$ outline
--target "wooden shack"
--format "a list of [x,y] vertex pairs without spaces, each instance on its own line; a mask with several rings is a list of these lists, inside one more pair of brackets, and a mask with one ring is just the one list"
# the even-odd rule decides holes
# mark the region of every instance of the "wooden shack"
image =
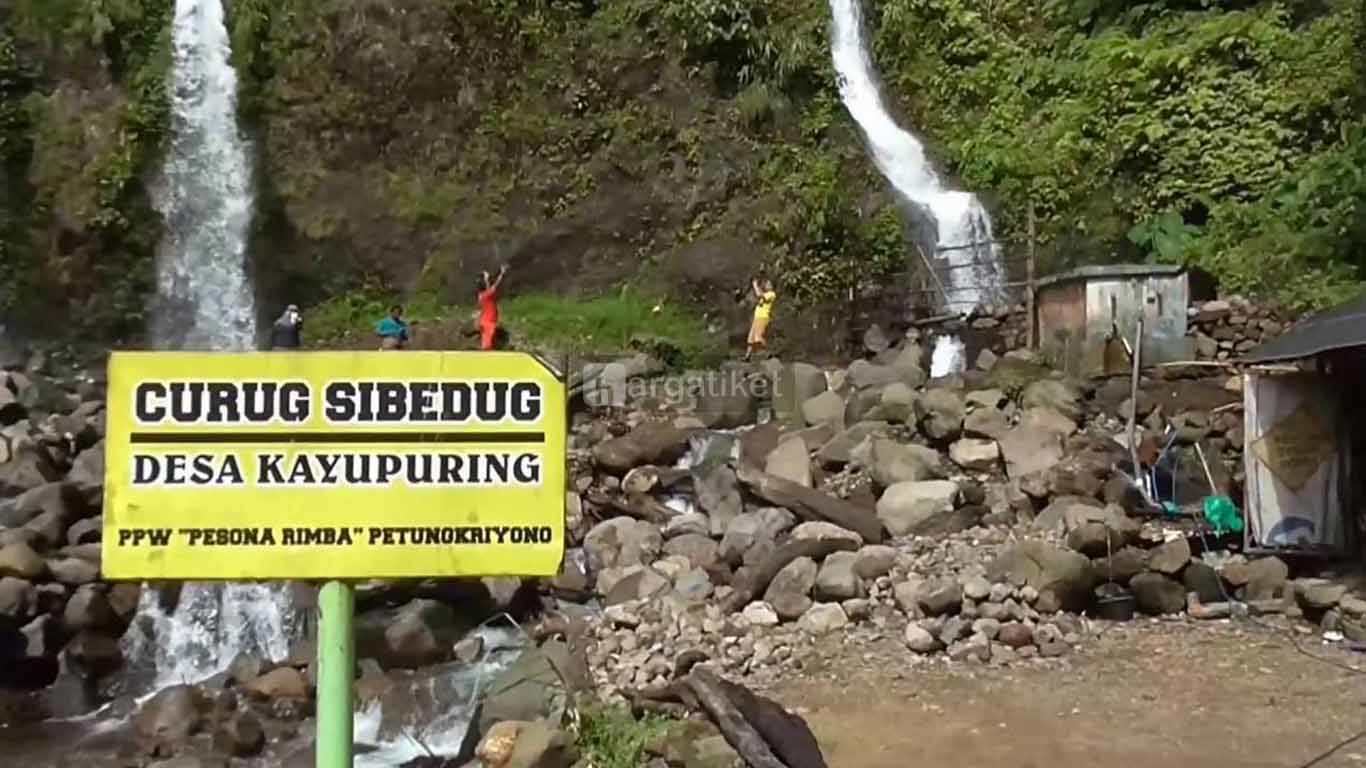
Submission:
[[1189,289],[1185,270],[1178,265],[1139,265],[1088,266],[1041,279],[1036,286],[1035,319],[1039,351],[1055,366],[1076,377],[1126,374],[1132,364],[1125,343],[1132,344],[1140,314],[1144,320],[1144,335],[1141,351],[1144,366],[1193,358],[1192,341],[1186,336]]

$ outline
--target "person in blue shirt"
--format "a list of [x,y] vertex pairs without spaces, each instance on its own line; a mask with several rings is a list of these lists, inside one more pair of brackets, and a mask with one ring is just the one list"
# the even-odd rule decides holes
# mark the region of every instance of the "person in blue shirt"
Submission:
[[381,320],[377,325],[376,330],[381,342],[381,350],[387,350],[402,349],[406,347],[409,340],[409,324],[402,319],[402,306],[395,305],[390,308],[390,314]]

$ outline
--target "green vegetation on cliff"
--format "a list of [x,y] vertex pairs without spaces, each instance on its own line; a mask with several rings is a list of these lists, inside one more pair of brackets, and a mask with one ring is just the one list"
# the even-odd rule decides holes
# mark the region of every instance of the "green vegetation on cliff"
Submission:
[[168,125],[171,0],[16,0],[0,26],[0,89],[5,99],[0,111],[0,156],[6,177],[0,207],[0,317],[12,316],[47,329],[59,328],[104,339],[119,338],[140,332],[144,309],[155,280],[154,257],[162,226],[152,206],[144,183],[156,160]]
[[[913,266],[902,216],[840,103],[828,48],[829,7],[820,0],[232,0],[230,22],[243,116],[258,145],[260,201],[252,248],[256,276],[265,298],[338,308],[381,295],[425,296],[446,315],[469,302],[476,270],[510,262],[521,292],[592,298],[628,287],[646,303],[688,304],[735,334],[747,314],[733,294],[756,269],[774,270],[785,304],[775,330],[808,345],[827,339],[810,307],[845,313],[851,293],[900,301],[897,274]],[[989,201],[1008,251],[1018,254],[1033,210],[1045,269],[1116,260],[1182,261],[1207,267],[1233,289],[1277,295],[1299,305],[1322,304],[1358,289],[1366,230],[1366,11],[1361,0],[1288,3],[1271,0],[864,0],[865,17],[890,104],[922,135],[945,170]],[[166,128],[169,0],[18,0],[0,5],[0,257],[0,312],[45,319],[58,311],[106,337],[136,331],[149,289],[159,225],[144,188]]]

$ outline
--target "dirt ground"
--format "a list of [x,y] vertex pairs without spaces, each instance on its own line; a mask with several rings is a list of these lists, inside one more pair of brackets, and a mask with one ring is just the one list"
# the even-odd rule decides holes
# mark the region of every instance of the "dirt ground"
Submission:
[[[1091,768],[1095,766],[1211,768],[1334,768],[1366,765],[1366,674],[1354,674],[1298,652],[1286,634],[1246,624],[1143,622],[1110,629],[1061,664],[1039,662],[995,668],[916,661],[889,636],[872,649],[831,643],[806,665],[802,678],[789,677],[768,689],[771,695],[808,718],[831,768],[905,768],[954,765],[975,768]],[[1323,644],[1316,636],[1299,636],[1303,651],[1366,671],[1366,655],[1354,655]],[[1360,739],[1328,751],[1360,733]]]

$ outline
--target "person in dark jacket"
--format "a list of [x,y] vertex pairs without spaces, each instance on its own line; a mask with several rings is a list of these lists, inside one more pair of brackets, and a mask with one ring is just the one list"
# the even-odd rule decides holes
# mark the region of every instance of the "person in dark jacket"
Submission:
[[274,323],[271,330],[271,349],[298,349],[301,345],[302,317],[297,306],[292,303]]

